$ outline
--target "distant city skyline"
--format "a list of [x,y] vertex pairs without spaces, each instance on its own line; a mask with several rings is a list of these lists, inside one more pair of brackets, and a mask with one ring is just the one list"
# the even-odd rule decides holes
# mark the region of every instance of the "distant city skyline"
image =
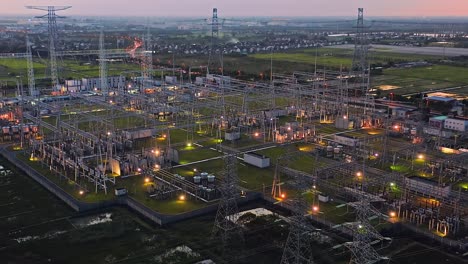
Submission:
[[180,0],[176,1],[158,0],[31,0],[0,0],[0,14],[11,15],[29,14],[33,15],[40,14],[40,12],[26,9],[25,6],[32,5],[70,5],[74,8],[63,12],[64,15],[97,16],[138,16],[157,17],[180,16],[207,17],[211,16],[211,8],[218,7],[220,17],[244,16],[300,16],[304,17],[325,16],[355,16],[359,7],[364,7],[366,16],[416,16],[420,17],[429,16],[468,16],[468,0],[462,0],[344,0],[234,0]]

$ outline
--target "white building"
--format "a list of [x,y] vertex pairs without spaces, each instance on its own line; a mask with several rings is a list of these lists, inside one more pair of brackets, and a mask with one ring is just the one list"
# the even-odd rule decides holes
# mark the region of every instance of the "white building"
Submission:
[[[100,78],[83,78],[82,81],[82,89],[85,90],[92,90],[95,88],[100,89],[101,87],[101,83]],[[119,83],[125,84],[125,77],[123,76],[110,76],[106,79],[108,79],[108,88],[118,88]]]
[[464,120],[451,118],[446,118],[444,124],[444,128],[447,129],[463,132],[464,132],[468,131],[468,120]]

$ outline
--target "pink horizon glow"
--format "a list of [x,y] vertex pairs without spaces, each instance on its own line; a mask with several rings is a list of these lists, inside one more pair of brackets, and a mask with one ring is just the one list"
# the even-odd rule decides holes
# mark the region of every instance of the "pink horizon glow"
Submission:
[[355,16],[359,7],[364,7],[366,16],[411,16],[415,17],[434,16],[468,16],[468,0],[462,0],[345,0],[227,0],[178,0],[174,1],[160,0],[136,0],[132,1],[124,0],[6,0],[0,0],[0,14],[30,14],[35,15],[40,13],[40,11],[27,10],[24,6],[31,5],[70,5],[74,8],[63,12],[64,15],[87,15],[94,16],[98,15],[109,16],[158,16],[162,17],[175,16],[197,16],[210,17],[212,7],[218,7],[219,17],[238,16],[305,16],[309,17],[318,16]]

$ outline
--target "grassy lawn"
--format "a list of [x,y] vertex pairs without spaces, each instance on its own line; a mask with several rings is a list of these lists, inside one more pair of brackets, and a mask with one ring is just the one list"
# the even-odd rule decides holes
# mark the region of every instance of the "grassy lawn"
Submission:
[[[65,191],[74,197],[75,199],[86,202],[97,202],[106,200],[110,200],[114,198],[113,187],[111,183],[108,183],[108,193],[107,195],[101,190],[96,193],[94,191],[94,185],[86,180],[82,179],[77,183],[69,179],[65,179],[64,177],[60,177],[52,172],[48,168],[41,165],[40,161],[30,161],[28,157],[23,154],[18,152],[17,158],[25,162],[35,170],[59,186]],[[85,195],[80,195],[79,190],[86,190]]]
[[388,69],[384,71],[384,74],[389,75],[408,78],[414,78],[428,80],[457,83],[460,84],[468,84],[468,68],[451,66],[441,65],[435,65],[428,67],[421,67],[406,69]]
[[[317,61],[317,65],[338,68],[343,67],[348,68],[352,65],[353,51],[352,49],[344,49],[328,48],[312,48],[300,50],[296,50],[289,52],[258,54],[249,55],[249,57],[266,60],[271,60],[272,57],[274,61],[303,63],[308,64],[315,64]],[[406,62],[413,61],[441,59],[441,56],[435,56],[411,54],[405,54],[389,52],[382,50],[378,50],[376,51],[371,51],[369,56],[371,63]]]
[[183,213],[188,211],[192,211],[209,205],[209,204],[196,200],[190,196],[186,195],[186,200],[183,201],[179,200],[178,193],[174,193],[174,196],[168,199],[164,200],[158,200],[154,198],[149,197],[147,193],[147,189],[148,187],[144,180],[146,178],[143,176],[134,176],[123,179],[118,179],[116,186],[125,188],[129,191],[129,195],[150,208],[155,211],[165,214],[178,214]]
[[210,149],[197,147],[192,145],[191,147],[184,146],[180,148],[179,149],[179,162],[180,164],[184,164],[188,163],[202,160],[216,157],[222,155],[218,152]]

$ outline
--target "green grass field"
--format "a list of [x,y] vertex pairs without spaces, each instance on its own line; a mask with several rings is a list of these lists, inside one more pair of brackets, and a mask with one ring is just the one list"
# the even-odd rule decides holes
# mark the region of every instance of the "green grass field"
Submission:
[[[296,50],[289,52],[285,52],[269,54],[254,54],[248,56],[258,59],[269,60],[273,59],[274,63],[279,61],[283,61],[300,63],[313,64],[317,63],[320,68],[327,67],[339,68],[342,67],[347,68],[351,67],[354,50],[350,49],[320,48],[308,48],[310,49]],[[416,55],[409,54],[391,53],[383,51],[374,51],[369,53],[370,62],[373,63],[383,63],[382,64],[391,62],[395,63],[404,62],[424,60],[431,60],[442,59],[438,56]]]

